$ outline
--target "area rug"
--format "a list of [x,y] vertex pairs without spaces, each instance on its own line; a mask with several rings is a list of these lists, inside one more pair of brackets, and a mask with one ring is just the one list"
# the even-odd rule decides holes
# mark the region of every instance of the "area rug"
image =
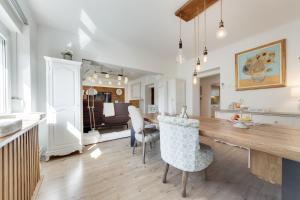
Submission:
[[97,132],[88,133],[84,133],[83,136],[83,145],[87,145],[94,144],[102,142],[110,141],[112,140],[119,139],[123,138],[130,137],[131,131],[130,133],[130,129],[126,130],[118,131],[114,131],[109,133],[105,133],[101,134]]

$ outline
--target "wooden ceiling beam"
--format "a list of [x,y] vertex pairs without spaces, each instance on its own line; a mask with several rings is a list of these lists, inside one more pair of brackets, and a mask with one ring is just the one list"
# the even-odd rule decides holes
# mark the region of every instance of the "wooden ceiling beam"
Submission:
[[[204,11],[204,2],[205,0],[188,0],[184,5],[175,12],[175,15],[180,18],[187,22],[191,20],[197,16]],[[218,1],[219,0],[206,0],[206,9],[207,8],[209,7]]]

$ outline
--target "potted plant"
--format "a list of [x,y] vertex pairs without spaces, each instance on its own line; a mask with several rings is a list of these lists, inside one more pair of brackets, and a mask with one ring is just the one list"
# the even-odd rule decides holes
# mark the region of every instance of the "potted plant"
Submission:
[[62,54],[63,58],[64,59],[68,60],[72,60],[73,52],[73,51],[69,49],[65,49],[61,54]]

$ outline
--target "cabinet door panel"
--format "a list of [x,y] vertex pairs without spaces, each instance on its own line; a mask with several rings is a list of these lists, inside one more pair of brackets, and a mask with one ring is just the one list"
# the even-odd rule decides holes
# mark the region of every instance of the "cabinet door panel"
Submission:
[[80,129],[79,129],[76,115],[78,115],[79,114],[75,111],[63,110],[56,113],[56,117],[57,121],[56,125],[54,127],[53,143],[57,146],[72,144],[78,144],[80,141],[81,136],[80,135]]
[[53,71],[53,107],[57,108],[60,107],[64,107],[75,106],[76,102],[76,91],[75,87],[77,86],[76,79],[76,72],[68,67],[60,66],[59,67],[55,67]]

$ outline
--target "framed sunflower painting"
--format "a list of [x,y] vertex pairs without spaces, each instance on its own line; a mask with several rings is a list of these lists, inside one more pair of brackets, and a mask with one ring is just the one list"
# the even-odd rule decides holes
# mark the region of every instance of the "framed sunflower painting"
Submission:
[[235,56],[235,66],[236,86],[236,90],[241,90],[260,89],[265,88],[284,87],[286,83],[286,40],[285,39],[277,41],[271,43],[238,53]]

